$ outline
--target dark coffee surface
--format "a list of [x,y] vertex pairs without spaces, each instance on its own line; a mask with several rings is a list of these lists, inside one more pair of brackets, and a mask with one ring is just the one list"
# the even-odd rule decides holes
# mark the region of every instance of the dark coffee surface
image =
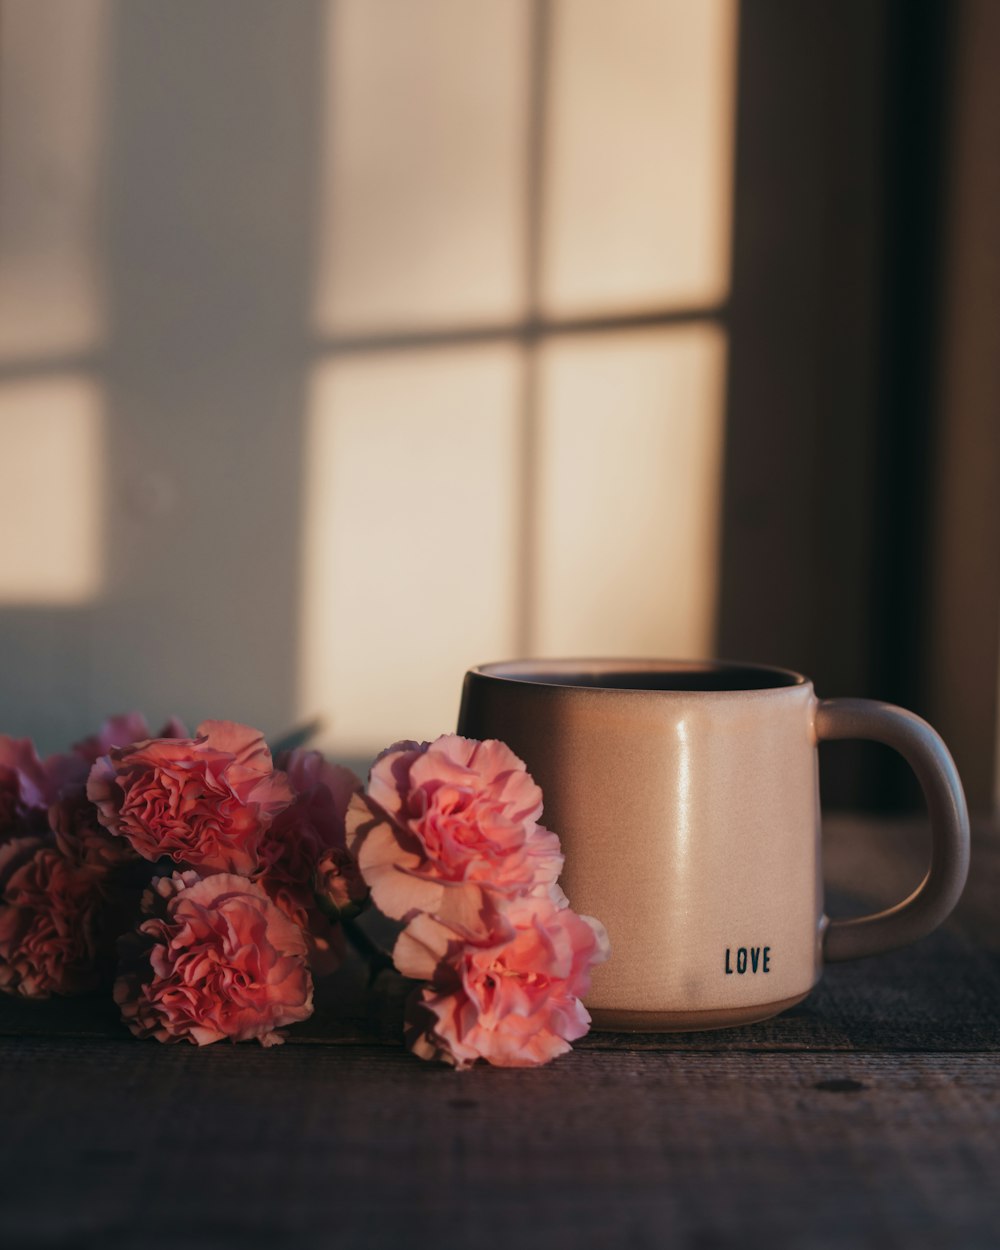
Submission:
[[548,669],[540,662],[537,667],[521,669],[515,665],[498,665],[491,675],[533,684],[623,690],[718,692],[761,690],[784,688],[802,684],[802,679],[793,673],[761,666],[717,664],[685,664],[672,668],[628,669],[571,667],[567,664]]

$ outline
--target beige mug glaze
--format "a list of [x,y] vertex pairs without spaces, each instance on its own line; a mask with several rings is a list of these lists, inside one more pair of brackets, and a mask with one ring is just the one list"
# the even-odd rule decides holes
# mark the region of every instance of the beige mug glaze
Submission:
[[[612,959],[597,969],[586,1001],[597,1027],[657,1031],[723,1027],[767,1018],[803,999],[820,977],[823,960],[853,958],[903,946],[935,928],[956,904],[968,871],[969,831],[964,795],[951,757],[937,733],[911,712],[868,700],[818,700],[808,679],[786,670],[746,664],[616,660],[510,661],[480,666],[466,674],[458,728],[465,737],[502,739],[522,758],[544,792],[544,823],[560,835],[566,859],[561,883],[576,910],[600,918],[611,936]],[[819,740],[848,737],[873,738],[898,748],[918,774],[928,802],[933,834],[932,864],[924,883],[911,897],[889,911],[849,921],[830,921],[823,913],[817,747]]]

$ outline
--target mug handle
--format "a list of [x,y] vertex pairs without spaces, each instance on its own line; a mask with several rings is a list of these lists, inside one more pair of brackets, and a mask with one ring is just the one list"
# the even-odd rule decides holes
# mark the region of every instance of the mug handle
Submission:
[[909,711],[879,701],[849,698],[818,701],[815,725],[818,740],[867,739],[883,743],[897,750],[910,765],[922,786],[930,817],[932,838],[931,863],[924,880],[908,898],[886,910],[857,918],[828,921],[823,940],[823,954],[826,961],[839,961],[869,956],[902,947],[928,934],[946,919],[959,899],[968,875],[970,839],[967,805],[955,764],[944,742],[928,723]]

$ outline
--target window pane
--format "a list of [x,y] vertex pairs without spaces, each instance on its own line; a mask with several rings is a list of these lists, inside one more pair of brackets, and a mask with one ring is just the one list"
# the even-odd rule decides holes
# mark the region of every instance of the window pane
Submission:
[[713,650],[722,435],[725,338],[716,327],[701,325],[672,330],[559,339],[543,349],[541,360],[542,399],[538,478],[538,554],[536,574],[536,651],[548,655],[705,656]]
[[17,605],[82,603],[91,600],[98,590],[101,570],[100,517],[102,490],[101,404],[96,386],[84,378],[65,378],[0,385],[0,444],[3,448],[2,489],[0,493],[0,530],[6,537],[0,548],[0,603]]
[[553,12],[549,127],[543,241],[543,306],[549,314],[577,314],[660,305],[714,304],[726,297],[728,281],[736,16],[736,0],[555,0]]
[[321,221],[317,319],[320,332],[352,332],[505,319],[523,312],[524,286],[523,240],[529,52],[529,9],[526,0],[438,0],[340,0],[330,8],[327,54],[326,152]]
[[99,339],[103,318],[97,251],[107,13],[106,1],[5,0],[0,45],[0,358],[91,349]]
[[514,348],[489,347],[359,358],[320,365],[315,373],[308,429],[304,629],[300,693],[301,714],[325,718],[329,748],[362,755],[401,737],[428,737],[454,730],[463,673],[472,663],[511,652],[517,603],[516,579],[519,361]]

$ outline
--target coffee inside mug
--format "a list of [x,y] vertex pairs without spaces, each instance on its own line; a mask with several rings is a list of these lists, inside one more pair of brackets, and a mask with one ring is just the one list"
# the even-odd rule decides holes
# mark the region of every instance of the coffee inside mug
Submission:
[[543,661],[515,661],[481,665],[478,671],[493,676],[541,685],[617,690],[638,690],[712,693],[776,689],[804,685],[808,679],[790,670],[760,665],[704,661],[681,662],[669,661],[652,667],[648,661],[600,661],[588,666],[586,661]]

